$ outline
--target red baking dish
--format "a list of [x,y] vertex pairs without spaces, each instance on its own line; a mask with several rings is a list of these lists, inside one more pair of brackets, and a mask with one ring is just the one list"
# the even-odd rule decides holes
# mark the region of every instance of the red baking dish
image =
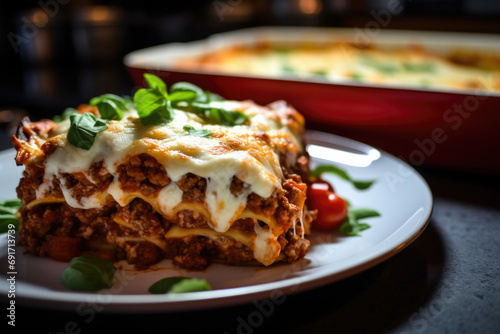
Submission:
[[[361,36],[359,30],[327,28],[281,28],[260,27],[215,35],[205,40],[186,43],[173,43],[135,51],[125,56],[124,63],[136,85],[144,86],[143,73],[147,72],[156,74],[170,84],[180,81],[187,81],[231,99],[251,99],[260,104],[265,104],[278,100],[286,100],[305,116],[309,127],[356,139],[384,150],[416,166],[422,165],[496,174],[500,172],[500,92],[476,90],[459,90],[380,85],[345,82],[332,82],[311,78],[268,77],[200,71],[181,70],[175,67],[175,60],[185,56],[202,54],[208,50],[233,44],[250,43],[263,39],[294,41],[305,38],[330,39],[336,36],[340,39],[354,41]],[[408,45],[417,43],[428,49],[443,53],[456,47],[469,50],[482,50],[500,55],[500,37],[495,35],[383,30],[370,38],[370,42],[377,45]]]

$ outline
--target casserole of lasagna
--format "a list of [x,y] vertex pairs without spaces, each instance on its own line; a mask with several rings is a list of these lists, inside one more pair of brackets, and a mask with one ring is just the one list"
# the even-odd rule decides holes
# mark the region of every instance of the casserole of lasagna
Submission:
[[479,55],[463,50],[444,55],[432,52],[419,45],[397,46],[387,49],[368,43],[342,42],[337,41],[327,42],[315,42],[302,40],[293,43],[270,41],[261,41],[251,44],[232,45],[204,53],[196,56],[179,58],[174,66],[180,70],[225,73],[235,75],[248,75],[266,77],[309,79],[323,79],[332,82],[359,82],[369,84],[414,87],[424,87],[456,89],[478,89],[486,91],[500,91],[500,56],[486,53]]
[[[128,104],[122,118],[105,121],[106,128],[95,135],[95,142],[86,150],[71,144],[68,139],[73,120],[31,122],[28,118],[23,120],[13,141],[17,151],[16,162],[26,168],[16,191],[24,206],[20,211],[20,242],[28,253],[45,256],[53,243],[72,244],[76,252],[82,251],[113,260],[125,259],[139,269],[144,269],[165,258],[172,259],[174,264],[192,270],[204,270],[212,261],[236,265],[258,263],[267,266],[279,261],[291,263],[303,258],[308,251],[309,243],[305,238],[314,215],[305,205],[309,161],[301,140],[304,129],[304,118],[284,101],[261,106],[249,101],[221,101],[225,108],[241,113],[246,118],[241,124],[229,126],[210,122],[194,113],[175,108],[171,121],[155,125],[143,125],[133,104]],[[79,115],[92,114],[97,121],[101,117],[98,107],[82,104],[74,112]]]

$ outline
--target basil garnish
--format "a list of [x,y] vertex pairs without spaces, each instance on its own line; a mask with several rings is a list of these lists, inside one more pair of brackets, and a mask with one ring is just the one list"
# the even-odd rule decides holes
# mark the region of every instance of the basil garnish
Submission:
[[0,201],[0,233],[6,233],[9,229],[9,225],[12,224],[14,225],[16,230],[18,229],[19,225],[19,221],[16,215],[17,211],[23,206],[20,200],[15,199],[13,200],[4,200]]
[[189,125],[186,125],[182,128],[186,131],[191,135],[197,136],[200,137],[207,137],[211,136],[212,132],[210,130],[204,129],[196,129],[193,127]]
[[189,112],[195,113],[210,123],[225,125],[230,126],[245,124],[249,120],[247,116],[240,112],[225,108],[220,102],[224,100],[218,95],[204,90],[193,84],[185,82],[179,82],[171,86],[169,94],[165,83],[158,77],[152,74],[146,73],[144,76],[149,87],[140,89],[134,94],[134,101],[139,116],[143,125],[155,125],[170,122],[173,118],[174,108]]
[[335,166],[331,165],[321,165],[317,167],[312,171],[311,170],[310,176],[315,177],[319,177],[323,173],[332,173],[349,182],[358,190],[364,190],[369,188],[376,180],[354,180],[343,170]]
[[137,91],[134,96],[134,101],[138,114],[143,125],[155,125],[170,122],[173,118],[173,111],[168,98],[166,85],[159,77],[145,72],[144,77],[150,88],[142,88]]
[[211,287],[205,279],[191,278],[175,276],[173,277],[169,277],[158,281],[149,287],[148,291],[153,294],[178,293],[192,292],[199,291],[204,291],[211,290]]
[[107,129],[106,123],[100,119],[96,118],[92,113],[77,114],[77,113],[70,116],[70,128],[67,135],[68,142],[73,145],[77,147],[82,149],[89,150],[93,144],[98,133]]
[[106,288],[110,288],[113,283],[113,278],[115,271],[113,262],[107,260],[103,260],[87,254],[72,259],[67,267],[61,275],[61,281],[68,289],[79,291],[97,291]]
[[69,118],[71,114],[76,113],[77,111],[76,109],[72,108],[66,108],[61,115],[57,115],[53,117],[53,121],[58,123],[63,121]]
[[127,111],[127,101],[123,98],[119,96],[112,94],[104,94],[100,96],[95,97],[90,100],[90,105],[97,106],[98,109],[101,116],[101,118],[109,120],[121,120],[123,117],[123,111]]
[[134,96],[134,101],[138,114],[143,125],[155,125],[170,122],[173,118],[173,112],[169,102],[162,93],[155,89],[146,89],[142,88],[137,91]]
[[369,228],[370,228],[370,225],[365,223],[360,223],[359,220],[374,217],[379,217],[380,213],[372,209],[364,208],[355,208],[353,209],[349,209],[346,220],[340,227],[340,232],[347,236],[358,236],[360,232]]

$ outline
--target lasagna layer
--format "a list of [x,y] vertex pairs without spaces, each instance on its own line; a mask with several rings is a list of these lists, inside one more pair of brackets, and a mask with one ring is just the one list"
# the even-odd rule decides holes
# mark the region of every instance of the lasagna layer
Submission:
[[[244,113],[249,119],[249,125],[229,126],[208,124],[193,114],[176,110],[174,119],[167,124],[143,126],[132,108],[121,121],[108,121],[107,129],[96,136],[96,141],[89,150],[78,149],[67,141],[68,121],[57,123],[50,121],[35,122],[23,121],[13,143],[18,151],[16,162],[26,167],[16,193],[25,206],[21,211],[20,240],[29,254],[50,255],[50,245],[58,238],[69,238],[77,243],[81,251],[116,260],[125,259],[141,270],[165,258],[173,259],[175,265],[194,270],[204,269],[213,261],[231,264],[259,263],[267,266],[279,261],[295,262],[305,256],[310,243],[304,238],[313,217],[305,206],[306,183],[308,172],[308,158],[303,149],[301,139],[304,123],[302,115],[281,101],[263,108],[251,102],[229,102],[232,109]],[[182,129],[186,124],[198,129],[208,129],[212,134],[208,138],[192,135]],[[89,106],[81,106],[79,111],[89,111]],[[98,110],[90,108],[97,116]]]

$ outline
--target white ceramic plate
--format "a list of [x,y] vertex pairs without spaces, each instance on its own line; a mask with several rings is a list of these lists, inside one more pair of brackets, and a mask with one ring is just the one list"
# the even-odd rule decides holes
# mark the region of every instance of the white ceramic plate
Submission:
[[[61,284],[59,277],[67,264],[30,255],[23,255],[23,247],[15,246],[15,300],[17,304],[84,311],[92,303],[97,303],[103,311],[124,312],[167,311],[190,310],[245,303],[267,298],[279,302],[285,295],[317,287],[334,282],[367,269],[393,256],[417,238],[426,226],[431,216],[433,201],[429,187],[420,175],[404,162],[390,155],[358,142],[333,135],[309,131],[306,136],[313,165],[331,163],[345,169],[355,179],[378,179],[368,191],[357,191],[349,184],[335,176],[324,177],[333,183],[337,193],[350,201],[353,207],[369,207],[378,210],[382,216],[365,220],[372,226],[358,237],[345,237],[336,232],[323,232],[313,231],[310,250],[305,259],[293,264],[281,264],[268,267],[241,267],[213,264],[205,272],[191,272],[173,267],[169,260],[164,260],[147,272],[135,272],[127,265],[116,273],[113,288],[95,293],[83,293],[70,291]],[[161,278],[180,275],[206,278],[213,287],[211,291],[166,295],[151,295],[147,290],[150,285]],[[13,149],[0,153],[0,199],[16,198],[15,189],[24,168],[15,166]],[[9,302],[7,291],[12,288],[8,283],[7,235],[0,235],[0,287],[2,300]]]

